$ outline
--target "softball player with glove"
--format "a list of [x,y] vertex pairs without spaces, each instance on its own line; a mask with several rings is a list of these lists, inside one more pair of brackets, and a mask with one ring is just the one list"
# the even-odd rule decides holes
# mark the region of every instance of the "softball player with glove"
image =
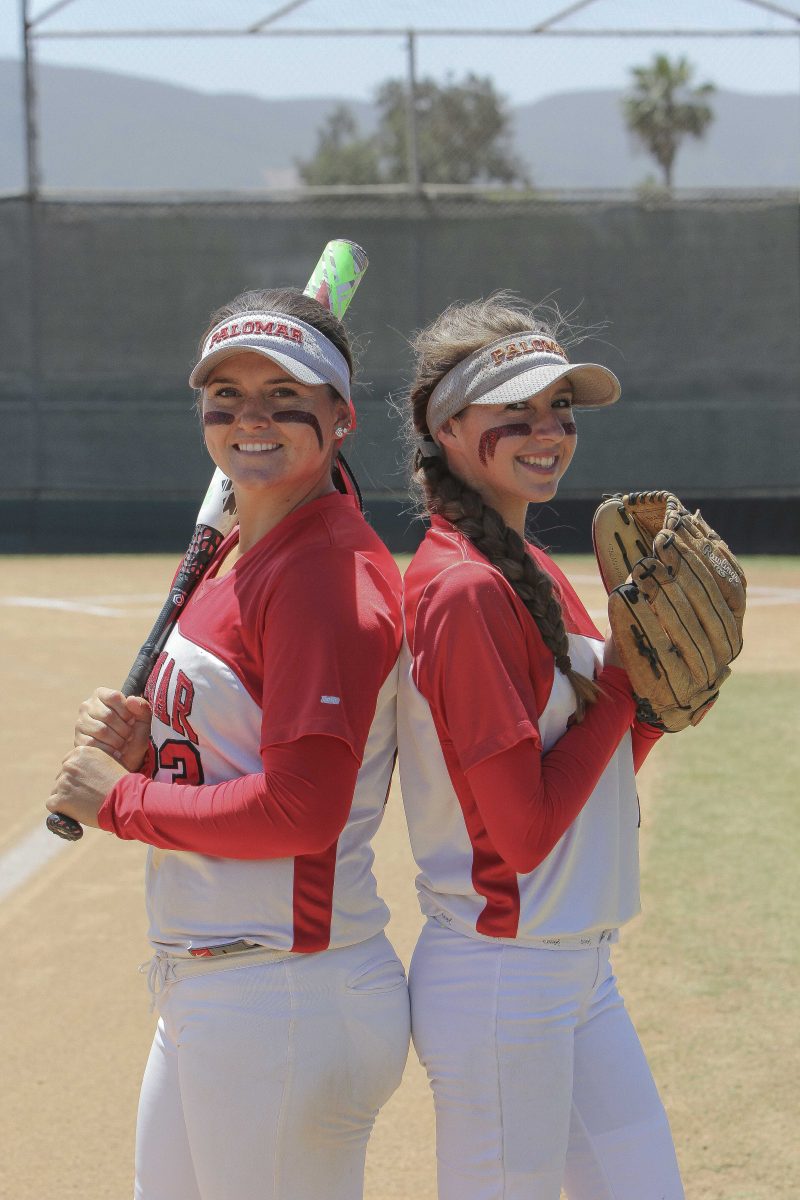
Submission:
[[410,421],[415,439],[414,478],[431,525],[406,574],[398,710],[401,781],[425,922],[409,972],[413,1040],[435,1095],[440,1200],[558,1200],[562,1186],[570,1200],[679,1200],[683,1193],[667,1118],[611,970],[608,952],[619,928],[639,911],[637,769],[661,733],[635,721],[635,700],[610,638],[605,643],[566,577],[540,547],[524,539],[528,505],[551,501],[576,449],[575,408],[608,406],[620,397],[618,380],[602,365],[569,362],[552,328],[508,295],[451,307],[416,338],[417,369],[410,395]]
[[344,326],[320,304],[292,290],[246,293],[214,314],[189,383],[198,390],[206,443],[213,462],[233,481],[239,521],[188,602],[150,677],[144,701],[101,689],[82,707],[74,751],[66,761],[48,806],[85,823],[149,845],[146,891],[154,956],[149,974],[160,1017],[142,1088],[137,1133],[136,1198],[146,1200],[356,1200],[362,1196],[366,1145],[377,1111],[400,1083],[410,1036],[405,972],[383,933],[389,913],[376,891],[370,843],[382,817],[395,756],[397,663],[401,640],[400,579],[392,557],[364,520],[353,497],[334,490],[331,467],[355,416],[350,401],[351,355]]

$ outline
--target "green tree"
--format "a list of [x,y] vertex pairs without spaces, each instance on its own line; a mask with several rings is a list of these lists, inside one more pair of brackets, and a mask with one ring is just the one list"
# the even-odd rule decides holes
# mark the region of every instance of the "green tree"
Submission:
[[317,148],[314,156],[306,162],[298,163],[299,174],[304,183],[310,186],[320,186],[373,184],[381,182],[376,138],[359,136],[357,123],[352,111],[345,104],[339,104],[329,113],[317,135]]
[[674,159],[681,142],[686,135],[702,139],[715,114],[704,100],[715,91],[714,84],[706,83],[694,88],[690,86],[694,69],[684,57],[671,61],[666,55],[656,54],[649,66],[632,68],[633,84],[632,92],[621,101],[628,129],[640,140],[662,169],[666,189],[672,189]]
[[[524,169],[512,153],[509,144],[509,117],[504,99],[495,90],[491,79],[470,73],[460,82],[450,79],[443,86],[428,78],[420,80],[415,87],[415,105],[419,175],[421,182],[447,184],[528,182]],[[406,181],[410,176],[408,137],[408,82],[389,79],[377,92],[377,103],[381,113],[378,140],[386,180],[393,182]]]
[[[420,181],[429,183],[466,184],[477,182],[512,184],[529,182],[519,161],[513,156],[509,144],[509,118],[504,99],[496,92],[490,79],[469,74],[460,82],[450,79],[443,86],[426,77],[415,86],[416,139]],[[377,133],[372,137],[362,137],[350,109],[340,105],[330,114],[318,135],[318,148],[313,158],[299,165],[300,176],[307,184],[326,185],[349,183],[407,182],[410,178],[408,82],[388,79],[377,91],[376,102],[380,114]]]

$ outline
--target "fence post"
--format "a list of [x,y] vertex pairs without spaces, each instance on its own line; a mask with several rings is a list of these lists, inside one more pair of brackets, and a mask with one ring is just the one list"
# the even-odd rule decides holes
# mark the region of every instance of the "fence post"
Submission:
[[23,49],[23,99],[25,130],[25,227],[27,268],[26,279],[28,310],[28,377],[32,440],[31,453],[32,475],[26,529],[27,549],[38,550],[42,524],[41,497],[44,486],[44,461],[45,457],[42,403],[42,376],[43,372],[41,314],[41,256],[39,219],[40,177],[38,132],[36,110],[35,64],[33,50],[32,23],[29,19],[28,0],[21,0],[21,14]]
[[30,199],[35,200],[38,196],[40,184],[36,114],[35,107],[36,103],[31,25],[28,18],[28,0],[21,0],[21,13],[23,48],[23,98],[25,129],[26,193]]
[[419,194],[421,187],[417,122],[416,42],[416,36],[413,30],[409,30],[407,34],[407,57],[408,75],[407,98],[407,138],[408,160],[408,179],[410,191],[414,194]]

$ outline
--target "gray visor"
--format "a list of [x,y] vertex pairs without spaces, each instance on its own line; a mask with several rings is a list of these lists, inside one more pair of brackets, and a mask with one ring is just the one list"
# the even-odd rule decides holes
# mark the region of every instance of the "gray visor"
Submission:
[[598,407],[613,403],[620,398],[620,383],[611,371],[601,365],[588,363],[570,364],[564,351],[551,337],[533,331],[499,339],[462,360],[441,379],[432,393],[427,407],[427,426],[434,439],[445,421],[472,404],[502,405],[527,399],[544,390],[560,379],[567,379],[572,385],[574,407]]
[[192,388],[202,388],[214,367],[223,360],[243,352],[256,352],[274,361],[286,370],[291,378],[308,385],[329,384],[345,400],[350,400],[350,372],[346,359],[330,340],[313,326],[281,313],[271,312],[252,313],[245,312],[218,324],[206,337],[201,357],[191,372],[189,383]]

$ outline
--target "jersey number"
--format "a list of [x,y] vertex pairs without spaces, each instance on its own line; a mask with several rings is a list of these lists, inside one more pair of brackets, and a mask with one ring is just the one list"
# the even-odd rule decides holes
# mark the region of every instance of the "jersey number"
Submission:
[[199,751],[192,743],[181,740],[171,739],[164,742],[159,750],[151,740],[151,749],[153,764],[153,775],[158,768],[172,774],[172,782],[181,784],[198,785],[205,781]]

